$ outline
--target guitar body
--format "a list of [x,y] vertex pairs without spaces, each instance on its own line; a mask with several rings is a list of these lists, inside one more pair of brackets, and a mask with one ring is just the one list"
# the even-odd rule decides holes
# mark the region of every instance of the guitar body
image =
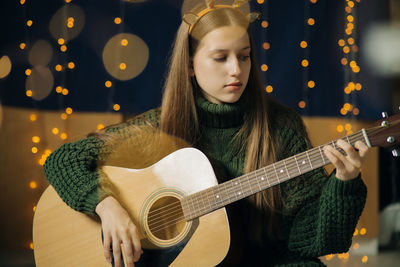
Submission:
[[[185,220],[180,201],[184,197],[216,185],[217,181],[211,165],[205,155],[197,149],[191,148],[183,148],[172,153],[150,167],[139,170],[109,166],[103,167],[103,171],[107,174],[116,189],[116,195],[122,206],[126,208],[133,221],[139,229],[143,249],[167,250],[176,246],[184,246],[182,251],[172,261],[170,266],[191,266],[194,262],[198,266],[214,266],[223,260],[229,250],[230,240],[230,233],[226,211],[222,208],[190,221]],[[111,266],[104,258],[101,234],[101,225],[99,219],[95,216],[90,216],[76,211],[67,206],[59,197],[50,185],[43,194],[37,206],[34,218],[33,229],[33,238],[36,266]]]

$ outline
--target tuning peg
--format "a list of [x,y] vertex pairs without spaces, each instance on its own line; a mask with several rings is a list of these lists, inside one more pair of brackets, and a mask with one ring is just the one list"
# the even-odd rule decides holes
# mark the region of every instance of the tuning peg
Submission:
[[392,155],[395,157],[399,157],[400,155],[400,149],[393,149],[392,151]]

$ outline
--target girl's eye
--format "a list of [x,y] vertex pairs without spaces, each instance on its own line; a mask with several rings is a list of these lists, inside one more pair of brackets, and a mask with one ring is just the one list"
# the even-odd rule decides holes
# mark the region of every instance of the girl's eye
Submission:
[[222,62],[226,60],[226,57],[217,57],[219,58],[214,58],[214,60],[218,62]]
[[239,59],[243,61],[245,61],[251,58],[249,57],[251,56],[247,55],[245,56],[239,56]]

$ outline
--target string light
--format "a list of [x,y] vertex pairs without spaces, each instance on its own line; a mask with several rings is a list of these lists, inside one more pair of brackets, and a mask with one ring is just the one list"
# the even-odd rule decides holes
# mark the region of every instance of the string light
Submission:
[[53,128],[52,131],[53,134],[56,135],[59,133],[59,129],[57,128]]
[[67,46],[66,45],[62,45],[60,48],[60,49],[62,52],[66,52],[67,50]]
[[268,42],[264,42],[263,45],[263,49],[268,50],[270,49],[270,43]]
[[33,21],[32,20],[28,20],[26,24],[27,24],[28,27],[31,27],[33,23]]
[[364,255],[366,256],[363,256],[361,260],[363,262],[361,263],[366,263],[368,260],[368,256]]
[[261,69],[261,70],[265,72],[266,71],[268,70],[268,66],[266,64],[262,64]]
[[35,154],[38,152],[38,148],[36,147],[32,147],[31,150],[32,153]]
[[33,122],[37,120],[37,115],[35,114],[30,114],[29,119]]
[[270,85],[269,84],[266,88],[266,92],[268,93],[272,93],[273,91],[273,87]]
[[26,69],[25,72],[26,76],[30,76],[32,72],[31,69]]
[[29,183],[29,187],[32,189],[36,189],[37,187],[38,186],[36,181],[32,181]]
[[28,90],[27,89],[26,94],[28,97],[32,97],[33,93],[32,90]]
[[106,127],[102,124],[98,124],[97,127],[98,130],[101,130],[105,128]]
[[122,21],[120,17],[116,17],[114,20],[115,25],[116,24],[120,24]]
[[75,67],[75,63],[73,62],[69,62],[68,65],[69,70],[70,69],[74,69]]
[[19,47],[20,47],[21,50],[24,50],[26,46],[26,44],[24,43],[20,43]]
[[110,81],[106,81],[105,84],[106,87],[109,88],[112,86],[112,82]]
[[118,104],[114,104],[113,108],[115,111],[119,111],[120,109],[120,105]]
[[261,22],[261,26],[264,28],[266,28],[270,25],[269,24],[268,22],[264,20],[264,21]]
[[65,89],[62,89],[62,94],[64,95],[68,95],[69,92],[67,88],[63,88]]
[[121,42],[122,47],[123,46],[127,46],[128,44],[128,40],[126,39],[122,39]]
[[121,70],[125,70],[127,66],[126,67],[126,63],[120,63],[119,67]]

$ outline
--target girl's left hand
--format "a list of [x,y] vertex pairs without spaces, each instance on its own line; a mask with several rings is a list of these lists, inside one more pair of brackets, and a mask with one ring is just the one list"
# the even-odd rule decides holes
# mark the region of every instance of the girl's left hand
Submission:
[[328,145],[323,148],[324,152],[327,157],[336,168],[336,177],[341,180],[350,180],[355,178],[359,175],[361,167],[365,159],[365,157],[369,148],[366,144],[361,141],[357,141],[354,146],[357,150],[354,149],[353,146],[346,142],[341,139],[339,139],[336,144],[345,151],[347,155],[344,155],[336,149],[329,145]]

